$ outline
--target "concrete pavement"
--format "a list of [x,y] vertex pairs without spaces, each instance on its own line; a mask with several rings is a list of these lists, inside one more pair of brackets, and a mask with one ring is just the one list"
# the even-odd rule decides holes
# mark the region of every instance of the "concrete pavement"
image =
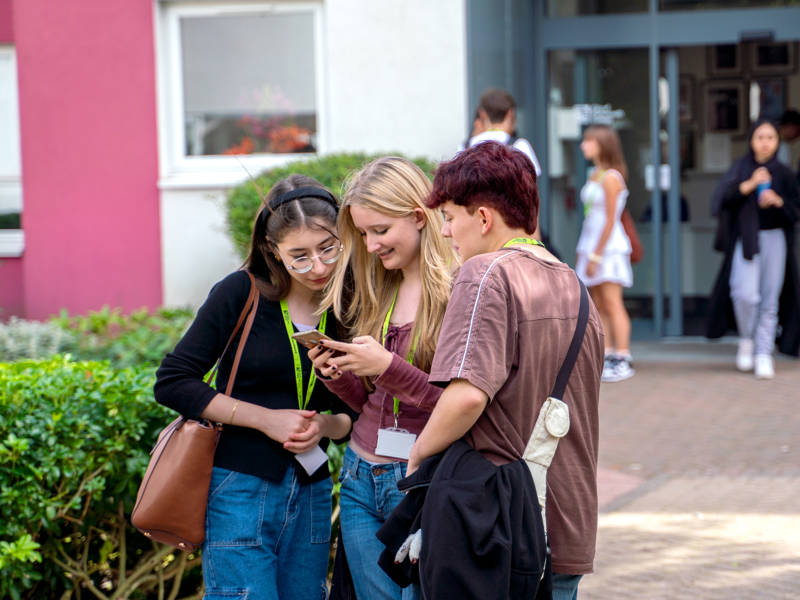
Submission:
[[716,343],[678,341],[633,345],[636,376],[627,382],[602,385],[600,418],[601,434],[599,483],[600,515],[595,573],[582,579],[580,599],[662,599],[684,597],[704,599],[800,599],[800,361],[777,359],[775,380],[761,381],[734,369],[735,345],[732,340]]

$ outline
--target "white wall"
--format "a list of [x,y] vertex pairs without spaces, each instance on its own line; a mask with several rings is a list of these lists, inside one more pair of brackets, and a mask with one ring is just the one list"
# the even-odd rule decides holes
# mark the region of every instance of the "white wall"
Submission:
[[466,133],[467,90],[465,0],[327,0],[324,4],[324,15],[327,70],[327,151],[398,151],[411,155],[422,155],[437,159],[450,158]]
[[161,189],[161,215],[163,303],[170,306],[199,306],[207,296],[212,285],[230,272],[238,268],[242,261],[235,251],[232,243],[225,229],[225,192],[220,190],[177,189]]

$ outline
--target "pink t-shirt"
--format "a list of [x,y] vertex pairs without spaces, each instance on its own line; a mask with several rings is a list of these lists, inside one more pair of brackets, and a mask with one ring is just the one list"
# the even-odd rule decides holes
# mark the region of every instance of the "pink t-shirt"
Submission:
[[[543,403],[549,396],[575,330],[579,306],[580,290],[576,275],[566,264],[545,261],[524,250],[510,248],[473,257],[465,262],[457,276],[444,319],[430,375],[430,382],[447,383],[454,379],[464,379],[485,392],[490,400],[485,410],[464,438],[496,465],[521,459]],[[568,433],[560,442],[548,473],[547,517],[554,572],[567,574],[584,574],[592,571],[597,527],[596,473],[598,445],[598,401],[604,351],[604,337],[600,319],[592,303],[585,336],[563,398],[569,408],[571,423]]]
[[[393,398],[397,397],[400,402],[398,426],[418,435],[425,425],[435,404],[443,390],[439,387],[428,383],[428,374],[410,363],[404,358],[408,351],[413,322],[400,326],[390,325],[387,332],[385,347],[394,354],[392,362],[385,372],[373,380],[375,390],[368,394],[360,378],[346,372],[338,379],[320,379],[328,389],[333,392],[354,410],[361,413],[353,426],[351,438],[358,446],[374,453],[377,444],[378,428],[394,427]],[[398,459],[386,457],[393,461]]]

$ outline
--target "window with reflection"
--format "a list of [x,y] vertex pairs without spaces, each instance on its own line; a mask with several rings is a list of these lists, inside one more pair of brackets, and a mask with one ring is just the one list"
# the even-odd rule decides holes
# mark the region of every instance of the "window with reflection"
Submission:
[[316,152],[317,119],[314,11],[299,9],[295,10],[226,14],[183,15],[178,19],[179,29],[183,127],[186,156],[267,153],[278,154]]

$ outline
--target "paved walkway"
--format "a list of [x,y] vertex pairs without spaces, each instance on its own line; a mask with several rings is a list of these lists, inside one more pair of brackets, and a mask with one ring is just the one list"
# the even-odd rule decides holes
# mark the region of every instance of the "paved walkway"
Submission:
[[595,574],[583,578],[580,599],[771,599],[800,598],[800,362],[778,359],[774,381],[756,381],[752,375],[739,373],[733,367],[735,344],[681,343],[642,344],[633,346],[637,375],[627,382],[604,384],[601,390],[601,434],[599,488],[601,510]]

